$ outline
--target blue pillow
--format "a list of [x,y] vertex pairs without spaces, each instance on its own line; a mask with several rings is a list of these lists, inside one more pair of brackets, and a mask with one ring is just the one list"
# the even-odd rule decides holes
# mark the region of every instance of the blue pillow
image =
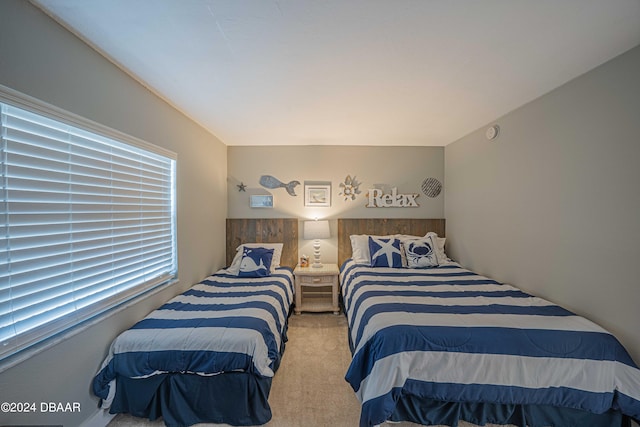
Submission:
[[403,245],[407,263],[407,267],[412,268],[426,268],[439,266],[439,264],[436,252],[436,244],[431,237],[427,237],[419,239],[404,240]]
[[238,277],[266,277],[270,275],[271,271],[270,272],[271,263],[273,258],[274,250],[260,247],[261,248],[254,248],[244,247],[238,274]]
[[402,255],[400,247],[400,240],[391,238],[377,238],[369,237],[369,248],[371,256],[371,267],[390,267],[399,268],[403,267],[402,262]]

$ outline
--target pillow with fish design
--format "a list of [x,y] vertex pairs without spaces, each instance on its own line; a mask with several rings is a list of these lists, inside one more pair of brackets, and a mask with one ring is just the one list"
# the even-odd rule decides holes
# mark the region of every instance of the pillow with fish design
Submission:
[[244,248],[242,257],[239,268],[238,277],[268,277],[271,273],[271,265],[274,249],[270,249],[257,247],[258,248]]
[[281,256],[283,248],[283,243],[243,243],[236,248],[236,253],[230,266],[226,268],[226,274],[237,276],[239,272],[240,265],[245,248],[253,248],[260,247],[274,250],[274,252],[271,264],[271,273],[273,274],[280,265]]

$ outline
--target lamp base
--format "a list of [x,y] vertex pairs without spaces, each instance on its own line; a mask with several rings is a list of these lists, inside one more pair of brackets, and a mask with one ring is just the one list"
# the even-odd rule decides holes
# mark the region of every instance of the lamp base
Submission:
[[320,240],[316,239],[314,242],[313,246],[314,250],[314,262],[312,265],[313,268],[318,268],[322,267],[322,263],[320,261]]

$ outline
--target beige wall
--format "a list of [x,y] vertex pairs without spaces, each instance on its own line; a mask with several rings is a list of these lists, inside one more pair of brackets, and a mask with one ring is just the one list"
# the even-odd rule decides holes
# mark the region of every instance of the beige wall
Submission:
[[0,364],[0,402],[80,402],[82,412],[69,414],[0,414],[0,423],[18,425],[37,424],[77,426],[96,412],[98,400],[90,394],[90,383],[115,336],[174,295],[223,265],[226,206],[226,146],[213,136],[144,88],[25,0],[2,0],[0,4],[0,84],[4,85],[92,120],[178,153],[177,172],[177,200],[179,271],[180,283],[145,299],[68,339],[9,369]]
[[599,323],[615,334],[631,352],[636,362],[640,362],[640,311],[637,306],[640,296],[640,283],[636,266],[640,257],[640,97],[640,46],[497,120],[501,128],[499,138],[492,142],[485,140],[484,127],[445,148],[447,234],[450,253],[468,267],[525,289],[562,305]]
[[[321,243],[322,260],[326,262],[337,262],[337,218],[381,218],[385,217],[404,218],[442,218],[444,211],[444,191],[437,197],[431,199],[421,192],[421,183],[430,176],[444,182],[444,147],[292,146],[264,147],[228,147],[228,217],[234,218],[279,217],[295,217],[301,220],[318,218],[329,219],[332,230],[332,238]],[[398,189],[398,193],[418,193],[418,208],[367,208],[366,192],[375,184],[385,184]],[[331,207],[305,207],[304,200],[304,182],[331,182]],[[300,181],[300,185],[295,188],[296,196],[290,196],[284,188],[266,189],[259,185],[261,175],[271,175],[283,182]],[[343,182],[348,174],[358,179],[362,193],[353,201],[341,198],[339,184]],[[249,208],[249,198],[250,194],[269,194],[273,195],[274,209]],[[300,239],[299,244],[299,254],[312,255],[312,242]],[[241,182],[247,185],[247,192],[239,192],[237,186]],[[302,226],[299,232],[302,238]]]

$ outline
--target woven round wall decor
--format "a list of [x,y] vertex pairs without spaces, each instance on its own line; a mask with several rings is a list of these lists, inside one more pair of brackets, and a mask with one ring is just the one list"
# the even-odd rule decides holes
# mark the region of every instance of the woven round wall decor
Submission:
[[428,178],[423,181],[421,188],[424,194],[430,198],[434,198],[438,196],[441,192],[442,188],[442,183],[435,178]]

